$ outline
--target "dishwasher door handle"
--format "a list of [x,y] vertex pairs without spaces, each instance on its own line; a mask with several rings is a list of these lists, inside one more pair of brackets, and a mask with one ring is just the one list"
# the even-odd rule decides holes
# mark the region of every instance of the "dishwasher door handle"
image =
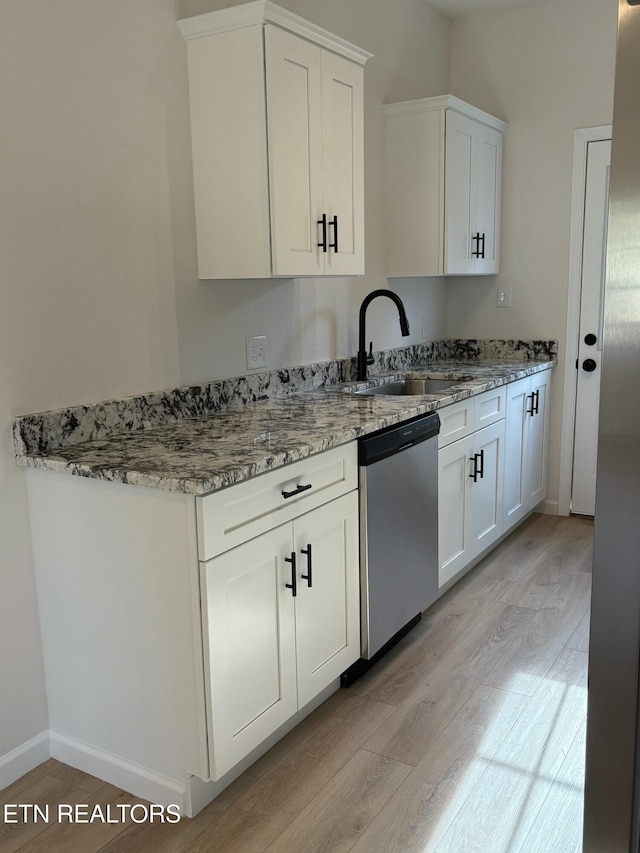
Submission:
[[400,446],[397,449],[398,452],[408,449],[414,446],[415,446],[415,440],[411,440]]

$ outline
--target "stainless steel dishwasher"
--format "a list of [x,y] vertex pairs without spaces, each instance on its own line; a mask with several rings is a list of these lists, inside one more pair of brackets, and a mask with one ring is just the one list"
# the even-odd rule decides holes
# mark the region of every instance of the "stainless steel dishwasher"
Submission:
[[364,437],[359,442],[361,616],[361,658],[342,675],[342,685],[348,686],[420,620],[422,612],[438,598],[438,435],[441,423],[436,412]]

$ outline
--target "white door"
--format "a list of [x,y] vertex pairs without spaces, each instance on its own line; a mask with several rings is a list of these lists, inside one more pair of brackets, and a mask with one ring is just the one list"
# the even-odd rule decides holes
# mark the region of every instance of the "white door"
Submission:
[[298,582],[296,604],[297,676],[299,708],[304,706],[360,657],[359,601],[358,501],[357,492],[352,492],[294,520],[294,539],[298,571]]
[[267,26],[265,30],[267,92],[267,109],[272,266],[274,276],[319,275],[324,273],[324,255],[317,245],[321,240],[322,227],[318,225],[323,213],[322,182],[322,141],[321,48],[274,26]]
[[291,564],[284,561],[292,551],[292,527],[287,523],[203,564],[204,603],[203,622],[205,634],[205,673],[207,690],[211,763],[217,780],[295,713],[297,708],[296,681],[294,596],[286,584],[291,582]]
[[473,459],[471,470],[473,476],[469,477],[467,485],[468,493],[468,521],[469,555],[472,559],[500,537],[502,530],[502,515],[503,511],[502,496],[505,424],[503,420],[484,428],[474,434]]
[[448,109],[446,113],[445,165],[445,274],[467,274],[475,271],[475,257],[472,257],[472,228],[475,222],[476,172],[478,123]]
[[504,529],[508,530],[528,512],[526,489],[525,453],[530,402],[530,378],[527,377],[507,385],[505,428],[504,505]]
[[595,507],[596,465],[597,450],[603,306],[610,153],[611,144],[608,139],[588,143],[582,264],[580,322],[577,371],[576,414],[575,422],[571,511],[578,514],[593,515]]
[[467,483],[473,468],[473,444],[475,436],[471,435],[451,443],[438,451],[438,511],[439,587],[443,586],[469,563],[471,558],[468,532],[469,516]]
[[501,201],[502,149],[503,135],[500,131],[479,124],[477,168],[477,186],[476,215],[474,232],[480,235],[476,272],[480,274],[496,274],[499,270],[499,264]]
[[322,51],[323,184],[324,206],[327,219],[327,251],[325,257],[326,274],[341,275],[364,275],[364,206],[363,117],[363,68],[329,51]]
[[550,371],[545,371],[531,376],[531,400],[528,407],[531,413],[527,416],[528,424],[527,428],[525,454],[525,469],[526,509],[530,510],[546,497],[547,489],[547,440],[549,411]]

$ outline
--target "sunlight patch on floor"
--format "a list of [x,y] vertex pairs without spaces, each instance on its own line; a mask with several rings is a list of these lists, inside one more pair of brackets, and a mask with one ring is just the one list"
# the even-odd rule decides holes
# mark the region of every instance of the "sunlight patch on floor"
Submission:
[[586,714],[587,689],[582,686],[517,672],[513,680],[513,687],[521,689],[525,680],[535,689],[531,701],[510,729],[505,729],[504,718],[508,711],[510,683],[502,708],[489,728],[450,805],[442,817],[424,853],[506,853],[552,851],[581,851],[584,762],[584,744],[580,736]]

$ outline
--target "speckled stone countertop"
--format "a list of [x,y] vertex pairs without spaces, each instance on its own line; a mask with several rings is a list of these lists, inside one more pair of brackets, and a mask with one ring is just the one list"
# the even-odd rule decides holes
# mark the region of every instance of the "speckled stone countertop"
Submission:
[[[14,419],[16,461],[21,466],[58,471],[80,476],[196,495],[206,494],[384,428],[554,366],[553,354],[537,352],[526,359],[488,358],[441,359],[427,363],[413,363],[400,373],[372,377],[369,384],[378,384],[401,376],[412,377],[454,378],[461,375],[474,377],[440,393],[417,396],[363,396],[349,393],[363,386],[353,382],[340,384],[332,374],[325,384],[305,390],[249,401],[240,394],[225,401],[224,408],[199,415],[161,417],[131,428],[103,429],[103,437],[96,427],[96,411],[107,412],[107,403],[81,409],[91,413],[94,438],[79,441],[43,439],[46,423],[51,430],[52,416],[57,413],[68,433],[78,432],[78,409]],[[127,401],[117,401],[121,409]]]

